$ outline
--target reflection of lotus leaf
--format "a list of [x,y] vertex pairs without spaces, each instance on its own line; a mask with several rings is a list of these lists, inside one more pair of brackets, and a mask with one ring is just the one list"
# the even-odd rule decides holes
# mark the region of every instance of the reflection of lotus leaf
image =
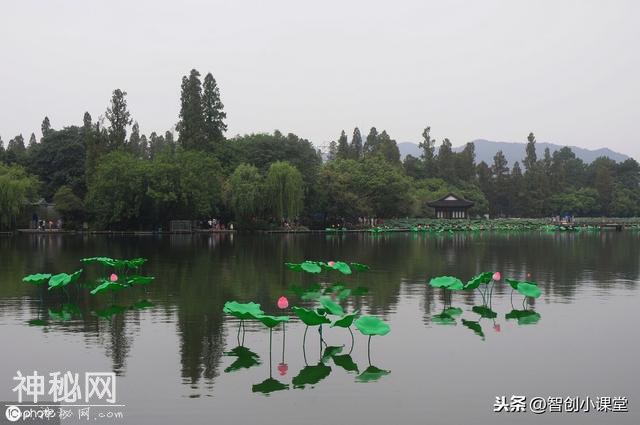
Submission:
[[475,276],[464,285],[464,290],[472,290],[478,288],[482,284],[487,284],[491,282],[493,274],[492,272],[484,272]]
[[358,330],[364,335],[377,335],[384,336],[390,332],[390,326],[386,323],[380,319],[374,316],[362,316],[355,321],[355,325]]
[[442,312],[452,317],[458,316],[462,314],[463,312],[464,311],[460,308],[456,307],[450,307],[446,309]]
[[242,320],[249,320],[257,318],[259,316],[264,315],[264,311],[262,311],[260,305],[253,302],[245,303],[240,303],[236,301],[229,301],[225,303],[223,308],[223,312],[231,315]]
[[233,363],[224,370],[227,373],[235,371],[242,369],[248,369],[252,367],[260,364],[260,359],[258,355],[247,348],[243,346],[239,346],[224,354],[228,356],[238,357]]
[[343,315],[342,317],[331,324],[331,327],[336,327],[348,328],[352,325],[354,320],[357,316],[358,315],[358,311],[355,312]]
[[436,324],[443,325],[454,325],[456,324],[456,320],[451,316],[445,312],[443,312],[443,313],[435,315],[432,316],[431,321]]
[[258,384],[252,385],[252,392],[258,392],[267,395],[271,393],[276,391],[287,390],[289,389],[289,385],[272,378],[269,378],[264,381]]
[[297,263],[285,263],[286,268],[287,267],[291,270],[301,272],[299,271],[303,271],[301,265]]
[[30,320],[26,323],[30,326],[46,326],[47,323],[43,320],[39,319],[33,319],[31,320]]
[[97,311],[96,310],[96,315],[102,318],[106,318],[108,319],[127,310],[127,308],[123,306],[116,305],[112,305],[108,307]]
[[516,290],[523,295],[527,297],[538,298],[541,294],[541,292],[537,285],[527,282],[519,282],[517,285]]
[[485,306],[473,306],[472,311],[478,314],[483,318],[485,318],[492,319],[497,317],[498,316],[496,312]]
[[458,290],[463,289],[464,286],[460,279],[450,276],[442,276],[431,279],[429,283],[432,287],[441,288],[445,288],[451,290]]
[[341,283],[337,283],[330,285],[330,286],[323,290],[323,294],[335,293],[339,293],[341,290],[345,288],[345,285]]
[[356,296],[360,296],[365,294],[368,293],[368,288],[360,286],[361,287],[358,287],[353,290],[352,291],[352,295]]
[[155,305],[148,300],[144,299],[144,300],[137,301],[137,302],[133,304],[131,308],[136,310],[140,310],[153,307]]
[[46,282],[50,279],[52,275],[51,274],[47,274],[37,273],[38,274],[34,274],[26,276],[22,279],[24,283],[25,282],[40,285],[38,284],[42,284]]
[[303,300],[308,301],[317,300],[322,296],[322,292],[315,290],[308,290],[303,293],[300,298]]
[[333,360],[336,365],[342,368],[348,372],[354,372],[358,373],[359,371],[357,364],[353,360],[351,356],[347,354],[343,355],[336,355],[332,357]]
[[357,271],[367,271],[370,269],[367,265],[355,262],[351,262],[353,263],[350,263],[351,268]]
[[269,328],[272,328],[283,322],[289,321],[289,317],[287,316],[275,316],[265,315],[261,315],[256,317],[262,323]]
[[331,314],[339,316],[341,316],[345,313],[341,306],[333,301],[330,297],[326,296],[322,296],[319,300],[319,301],[323,308]]
[[483,340],[484,338],[484,334],[481,327],[480,323],[477,321],[471,321],[463,319],[462,320],[462,324],[470,329],[474,331],[474,333],[481,337]]
[[293,306],[292,309],[293,313],[304,323],[308,326],[315,326],[327,323],[330,323],[330,320],[323,315],[319,314],[315,311],[311,310],[301,307],[297,307]]
[[49,309],[48,312],[50,318],[56,320],[67,321],[72,319],[74,315],[80,315],[80,309],[77,305],[73,304],[64,304],[58,309]]
[[324,351],[322,357],[322,361],[324,362],[336,355],[340,354],[342,352],[343,346],[327,346]]
[[335,296],[342,301],[348,298],[351,294],[351,289],[347,288],[343,289]]
[[331,367],[326,365],[321,362],[314,366],[305,366],[292,381],[294,388],[303,388],[307,385],[315,385],[323,379],[327,377],[331,372]]
[[378,380],[384,376],[389,374],[390,371],[380,369],[374,366],[370,366],[361,373],[361,374],[356,377],[356,382],[363,383],[374,382]]
[[505,319],[509,320],[513,319],[517,319],[518,325],[525,325],[536,324],[540,320],[541,316],[540,314],[532,310],[513,310],[505,315]]

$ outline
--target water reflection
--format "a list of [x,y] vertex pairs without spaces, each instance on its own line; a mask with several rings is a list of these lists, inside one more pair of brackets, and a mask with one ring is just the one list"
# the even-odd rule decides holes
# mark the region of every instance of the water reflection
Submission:
[[[193,386],[203,381],[211,383],[217,378],[225,356],[235,357],[225,372],[246,370],[262,365],[260,356],[242,344],[225,348],[227,322],[221,309],[226,300],[257,301],[269,315],[277,312],[276,300],[283,294],[311,288],[310,277],[288,271],[282,263],[301,261],[308,258],[340,258],[372,265],[372,272],[344,278],[344,287],[331,290],[351,290],[346,306],[352,311],[358,310],[385,317],[397,312],[401,303],[416,300],[425,324],[462,325],[483,339],[488,329],[500,330],[500,318],[519,325],[541,324],[541,313],[534,310],[535,304],[503,308],[511,290],[507,285],[496,285],[493,296],[503,301],[501,306],[484,305],[476,293],[449,295],[426,285],[430,277],[450,274],[467,278],[483,270],[501,270],[505,275],[536,280],[544,293],[539,303],[572,303],[580,292],[598,290],[604,294],[616,288],[635,290],[639,272],[640,246],[637,232],[602,232],[594,234],[579,233],[569,234],[456,234],[432,235],[401,234],[308,236],[304,235],[245,236],[213,235],[178,235],[170,237],[133,237],[42,235],[0,238],[0,321],[6,332],[18,334],[21,327],[33,326],[36,331],[51,334],[82,333],[90,346],[102,347],[115,372],[125,373],[133,343],[144,321],[174,323],[179,363],[176,367],[184,383]],[[106,255],[121,258],[147,257],[146,273],[158,277],[145,294],[118,294],[115,302],[102,302],[86,297],[68,298],[21,284],[21,276],[41,270],[75,270],[80,257]],[[291,381],[293,388],[313,387],[328,377],[332,370],[330,363],[365,382],[381,379],[387,371],[370,365],[363,370],[348,353],[336,352],[303,366]],[[283,383],[274,379],[269,361],[269,378],[251,388],[260,393],[284,390]],[[280,376],[289,372],[283,349],[282,359],[277,363]],[[311,302],[328,288],[321,286],[300,303]],[[247,333],[264,334],[263,330],[248,328]],[[324,353],[330,348],[320,343]]]

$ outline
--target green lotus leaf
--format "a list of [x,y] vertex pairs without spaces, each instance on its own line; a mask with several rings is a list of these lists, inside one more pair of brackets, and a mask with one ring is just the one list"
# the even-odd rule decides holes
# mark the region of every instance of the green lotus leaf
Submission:
[[242,320],[248,320],[255,319],[260,316],[264,315],[264,310],[263,312],[260,305],[253,302],[245,303],[240,303],[236,301],[229,301],[224,304],[223,312],[230,315]]
[[70,276],[69,274],[69,283],[72,283],[78,280],[83,271],[83,269],[79,269],[71,274]]
[[377,381],[384,376],[390,374],[390,371],[380,369],[374,366],[370,366],[361,373],[361,374],[356,377],[356,382],[362,383],[366,383],[373,382]]
[[519,282],[516,288],[517,291],[523,295],[527,297],[538,298],[541,294],[541,292],[539,288],[535,285],[528,282]]
[[259,355],[253,352],[249,349],[243,346],[238,346],[228,352],[223,353],[227,356],[237,357],[237,359],[229,366],[224,370],[226,374],[232,372],[242,369],[248,369],[254,366],[261,365]]
[[257,392],[267,395],[271,393],[276,391],[287,390],[289,389],[289,385],[281,382],[273,378],[267,378],[266,380],[258,384],[252,385],[252,392],[256,393]]
[[462,320],[462,324],[470,329],[474,331],[474,333],[481,337],[483,340],[484,338],[484,334],[482,330],[482,328],[479,322],[477,321],[471,321],[463,319]]
[[56,320],[63,321],[67,321],[72,319],[72,314],[62,309],[49,309],[48,312],[49,318]]
[[355,312],[343,315],[342,317],[331,324],[331,327],[336,327],[349,328],[353,323],[358,314],[358,311],[355,311]]
[[352,274],[351,268],[348,264],[344,262],[338,261],[339,262],[335,262],[335,264],[333,268],[343,274],[348,275]]
[[113,259],[109,257],[99,256],[101,257],[92,257],[84,258],[80,260],[81,262],[90,264],[93,263],[98,263],[106,267],[112,267],[114,263]]
[[321,296],[319,301],[323,308],[331,314],[334,315],[340,316],[344,315],[344,311],[342,307],[331,299],[330,297],[326,296]]
[[303,271],[301,264],[297,263],[285,263],[285,266],[289,268],[291,270],[299,272]]
[[150,276],[131,275],[133,276],[128,277],[126,281],[128,285],[132,286],[137,285],[146,285],[152,282],[155,278],[151,276]]
[[330,323],[329,319],[323,315],[317,313],[316,311],[307,309],[302,307],[297,307],[292,307],[292,311],[305,325],[310,326],[317,326],[323,324]]
[[351,356],[347,354],[343,355],[333,355],[332,359],[336,365],[342,368],[348,372],[353,372],[360,373],[357,365],[353,360]]
[[308,273],[316,274],[321,272],[323,270],[322,269],[318,263],[310,261],[306,261],[302,263],[301,262],[301,266],[302,270]]
[[380,319],[374,316],[362,316],[355,321],[355,325],[358,330],[364,335],[375,335],[384,336],[390,332],[390,326],[386,323]]
[[136,269],[143,265],[148,260],[145,258],[134,258],[136,259],[124,260],[125,264],[126,267],[130,269]]
[[261,315],[256,317],[262,323],[269,328],[272,328],[276,326],[281,323],[289,321],[290,318],[287,316],[275,316],[265,315]]
[[441,313],[432,316],[431,321],[436,324],[443,325],[454,325],[456,324],[456,320],[451,316],[445,313]]
[[56,288],[60,288],[65,286],[69,284],[71,281],[71,275],[70,275],[66,273],[62,273],[54,275],[49,279],[49,290]]
[[496,316],[498,316],[496,312],[485,306],[473,306],[472,311],[478,314],[483,318],[493,319],[498,317]]
[[360,272],[367,271],[371,268],[367,265],[355,262],[351,262],[353,263],[350,263],[351,268],[355,270]]
[[126,307],[118,305],[112,305],[108,307],[95,312],[97,316],[108,319],[118,314],[125,312],[127,309]]
[[26,276],[23,279],[22,278],[23,282],[35,284],[37,285],[42,284],[46,282],[50,279],[52,275],[50,274],[36,273],[38,274],[33,274]]
[[112,282],[106,279],[101,279],[99,285],[89,292],[92,296],[103,292],[110,291],[117,291],[126,288],[126,286],[121,284],[117,282]]
[[483,272],[475,276],[464,285],[464,290],[472,290],[478,288],[482,284],[487,284],[491,282],[493,274],[492,272]]
[[461,308],[457,307],[450,307],[446,309],[442,312],[452,317],[458,316],[463,314],[463,310]]
[[463,289],[464,286],[460,279],[450,276],[442,276],[431,279],[429,283],[432,287],[441,288],[445,288],[451,290],[458,290]]
[[528,281],[520,281],[515,279],[507,278],[505,280],[514,290],[518,290],[517,289],[518,284],[523,283],[527,283],[531,285],[537,286],[537,284],[536,282]]
[[321,362],[314,366],[307,366],[302,369],[292,380],[294,388],[305,388],[306,385],[315,385],[323,379],[327,377],[331,372],[331,367]]
[[155,305],[148,300],[144,299],[145,300],[140,300],[135,303],[130,307],[135,310],[140,310],[153,307]]

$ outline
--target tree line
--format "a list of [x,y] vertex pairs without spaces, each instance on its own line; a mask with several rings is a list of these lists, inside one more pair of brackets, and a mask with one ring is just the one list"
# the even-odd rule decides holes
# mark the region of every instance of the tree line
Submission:
[[78,227],[85,222],[98,229],[165,229],[171,219],[205,220],[215,218],[253,228],[280,226],[285,222],[319,226],[348,222],[355,223],[364,217],[432,217],[433,211],[425,204],[452,191],[475,202],[472,216],[513,217],[538,217],[569,214],[580,216],[640,216],[640,166],[633,158],[619,163],[603,157],[587,165],[567,147],[553,153],[548,150],[538,159],[534,133],[528,135],[525,157],[511,166],[501,151],[495,154],[492,164],[476,163],[474,143],[467,143],[460,152],[454,152],[448,137],[437,144],[429,126],[423,130],[420,157],[408,156],[402,160],[396,141],[384,130],[370,129],[365,138],[357,126],[349,137],[344,129],[324,154],[308,140],[291,133],[262,133],[226,137],[226,115],[216,80],[210,72],[204,77],[195,69],[181,79],[180,114],[174,132],[142,134],[127,105],[127,92],[115,89],[104,115],[95,120],[85,111],[81,124],[54,129],[48,117],[43,118],[39,140],[33,132],[26,144],[22,134],[10,139],[6,147],[0,137],[0,227],[16,226],[26,201],[41,197],[54,203],[69,227]]

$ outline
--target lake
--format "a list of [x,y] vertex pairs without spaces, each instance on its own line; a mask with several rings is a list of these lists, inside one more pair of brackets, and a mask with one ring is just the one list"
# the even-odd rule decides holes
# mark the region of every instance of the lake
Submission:
[[[352,234],[346,235],[190,235],[129,237],[50,235],[0,237],[0,399],[14,401],[15,372],[116,372],[118,410],[125,416],[120,419],[97,419],[95,423],[146,424],[419,424],[640,424],[640,384],[639,301],[640,233],[604,231],[567,233]],[[307,288],[319,281],[342,282],[349,288],[367,288],[364,294],[347,298],[342,306],[381,317],[392,326],[389,335],[373,337],[367,353],[367,338],[354,329],[354,345],[347,329],[323,327],[323,340],[337,351],[326,355],[317,328],[309,328],[303,349],[304,325],[296,319],[286,325],[284,347],[282,327],[273,328],[271,351],[268,330],[261,323],[247,322],[245,332],[238,335],[239,321],[222,313],[225,300],[256,301],[267,313],[280,314],[275,302],[282,295],[288,295],[291,304],[312,306],[314,302],[302,301],[289,288]],[[71,290],[66,295],[20,282],[24,275],[39,272],[70,272],[82,267],[79,258],[102,255],[118,258],[147,257],[143,273],[157,278],[146,290],[141,288],[92,297]],[[464,282],[481,271],[500,271],[503,277],[537,281],[543,295],[527,306],[540,316],[532,322],[504,316],[522,308],[522,297],[503,281],[494,286],[491,305],[498,317],[482,317],[471,309],[483,303],[478,292],[452,293],[428,286],[430,278],[443,275],[459,276]],[[551,412],[550,407],[541,415],[530,412],[493,412],[497,396],[544,397],[575,397],[596,402],[597,397],[627,397],[629,412]],[[290,271],[283,264],[308,259],[368,263],[372,270],[345,277],[335,272],[314,276]],[[463,310],[446,326],[433,319],[447,306]],[[100,267],[86,267],[88,276],[98,275]]]

